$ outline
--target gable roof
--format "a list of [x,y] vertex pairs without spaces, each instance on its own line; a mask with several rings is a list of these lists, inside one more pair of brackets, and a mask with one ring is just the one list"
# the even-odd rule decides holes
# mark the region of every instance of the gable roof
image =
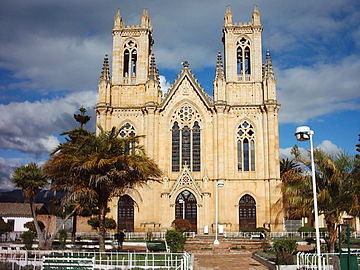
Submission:
[[212,108],[211,99],[209,96],[199,84],[197,80],[191,72],[191,69],[188,68],[188,64],[186,64],[187,62],[184,63],[184,68],[183,68],[175,81],[171,86],[169,90],[167,95],[163,101],[160,106],[161,110],[163,110],[177,91],[184,80],[187,78],[193,88],[197,94],[200,98],[200,99],[206,107],[206,108],[210,109],[211,106]]
[[[29,203],[0,203],[0,217],[32,217],[31,211]],[[42,211],[40,212],[46,211],[43,203],[37,203],[39,204],[35,204],[36,213]]]

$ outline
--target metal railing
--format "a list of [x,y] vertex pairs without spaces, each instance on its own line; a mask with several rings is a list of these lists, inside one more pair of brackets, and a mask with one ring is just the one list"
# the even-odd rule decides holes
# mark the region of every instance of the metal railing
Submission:
[[191,256],[187,253],[134,253],[128,252],[129,253],[114,252],[89,252],[55,251],[49,250],[51,251],[0,251],[0,263],[11,263],[11,269],[21,269],[26,266],[27,267],[32,266],[33,270],[41,268],[44,260],[44,256],[51,256],[51,258],[57,258],[55,257],[63,258],[62,262],[67,260],[65,258],[88,257],[96,258],[94,260],[93,269],[149,269],[184,270],[192,269],[191,260]]
[[[125,232],[125,239],[129,240],[134,239],[147,239],[150,235],[152,239],[157,240],[164,240],[166,232]],[[98,237],[98,232],[80,232],[76,233],[76,238],[91,239],[97,239]],[[116,232],[107,232],[105,236],[106,239],[115,240],[116,240]]]
[[[308,253],[300,252],[298,253],[297,254],[297,269],[305,269],[303,270],[312,269],[318,269],[318,258],[317,254],[313,253]],[[338,253],[322,253],[321,256],[320,263],[321,269],[325,270],[329,269],[333,269],[334,263],[335,263],[335,259],[337,259],[340,254]],[[357,263],[360,264],[360,250],[352,250],[349,255],[356,256],[357,258]],[[346,253],[342,253],[342,255],[346,255]]]
[[[269,238],[299,238],[303,239],[310,238],[315,238],[315,232],[268,232],[270,233],[266,233],[266,237]],[[224,232],[224,234],[223,234],[225,238],[254,238],[254,236],[260,235],[260,232]],[[325,232],[321,232],[320,235],[323,238],[327,237],[329,233]]]

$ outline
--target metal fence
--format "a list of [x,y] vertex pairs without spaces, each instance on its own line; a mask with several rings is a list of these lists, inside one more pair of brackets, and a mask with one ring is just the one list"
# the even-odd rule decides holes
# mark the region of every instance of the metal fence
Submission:
[[[164,240],[166,232],[125,232],[125,239],[130,240],[142,239],[146,239],[150,238],[156,240]],[[87,232],[81,233],[83,232],[77,232],[76,234],[76,238],[89,239],[97,239],[98,237],[98,232]],[[112,232],[107,232],[105,236],[106,239],[116,240],[116,234],[118,233]]]
[[[301,253],[297,253],[297,269],[301,269],[305,270],[310,269],[318,269],[318,258],[317,254],[300,252]],[[339,260],[339,253],[322,253],[320,256],[320,263],[321,269],[325,270],[329,269],[333,269],[334,264],[336,264],[335,260]],[[360,264],[360,250],[352,250],[350,253],[351,256],[356,256],[357,258],[357,264]],[[347,255],[347,253],[342,253],[342,255]]]
[[[310,238],[315,238],[316,236],[315,232],[268,232],[270,233],[266,233],[266,237],[269,238],[299,238],[303,239]],[[260,236],[260,232],[224,232],[223,236],[226,238],[256,238]],[[320,232],[320,237],[324,238],[328,236],[328,232]]]
[[61,257],[65,262],[67,257],[73,259],[77,257],[81,258],[88,257],[94,258],[93,269],[129,269],[149,269],[184,270],[192,270],[191,257],[188,253],[139,253],[103,252],[105,253],[97,252],[46,251],[4,251],[0,251],[0,264],[8,263],[8,269],[22,269],[30,266],[33,270],[37,270],[42,268],[44,257],[49,256],[52,258]]

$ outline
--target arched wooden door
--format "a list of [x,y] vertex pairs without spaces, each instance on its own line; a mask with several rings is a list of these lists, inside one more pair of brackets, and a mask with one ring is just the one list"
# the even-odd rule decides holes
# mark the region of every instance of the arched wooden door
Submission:
[[197,230],[197,202],[195,197],[190,191],[186,190],[185,190],[179,194],[176,199],[175,214],[175,218],[178,219],[186,219],[190,222],[192,230],[196,232]]
[[239,231],[249,230],[256,229],[256,204],[255,199],[251,196],[247,194],[243,196],[242,196],[239,203]]
[[134,202],[131,197],[127,195],[124,195],[120,197],[118,204],[118,231],[122,230],[126,230],[128,232],[133,232],[134,230]]

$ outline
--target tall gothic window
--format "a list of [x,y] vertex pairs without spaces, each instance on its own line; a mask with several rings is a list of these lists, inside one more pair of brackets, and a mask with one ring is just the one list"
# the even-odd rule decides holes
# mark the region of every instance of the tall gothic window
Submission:
[[[121,130],[119,134],[121,138],[128,138],[133,137],[137,134],[136,133],[134,126],[129,123],[127,123],[121,127],[120,130]],[[125,144],[125,154],[135,153],[135,144],[134,142],[130,142]]]
[[137,67],[137,45],[134,41],[130,40],[124,46],[124,54],[123,73],[123,77],[126,78],[136,77]]
[[243,38],[241,38],[237,43],[237,49],[236,53],[237,57],[237,72],[239,80],[248,80],[250,79],[251,69],[251,62],[250,43],[247,39]]
[[247,121],[243,121],[238,127],[236,137],[237,135],[237,160],[238,158],[237,166],[239,171],[255,171],[255,132],[253,126]]
[[197,111],[193,109],[190,105],[185,105],[180,108],[174,113],[173,118],[175,121],[172,127],[172,171],[176,172],[181,170],[182,167],[186,165],[193,171],[201,171],[201,141],[200,116]]

